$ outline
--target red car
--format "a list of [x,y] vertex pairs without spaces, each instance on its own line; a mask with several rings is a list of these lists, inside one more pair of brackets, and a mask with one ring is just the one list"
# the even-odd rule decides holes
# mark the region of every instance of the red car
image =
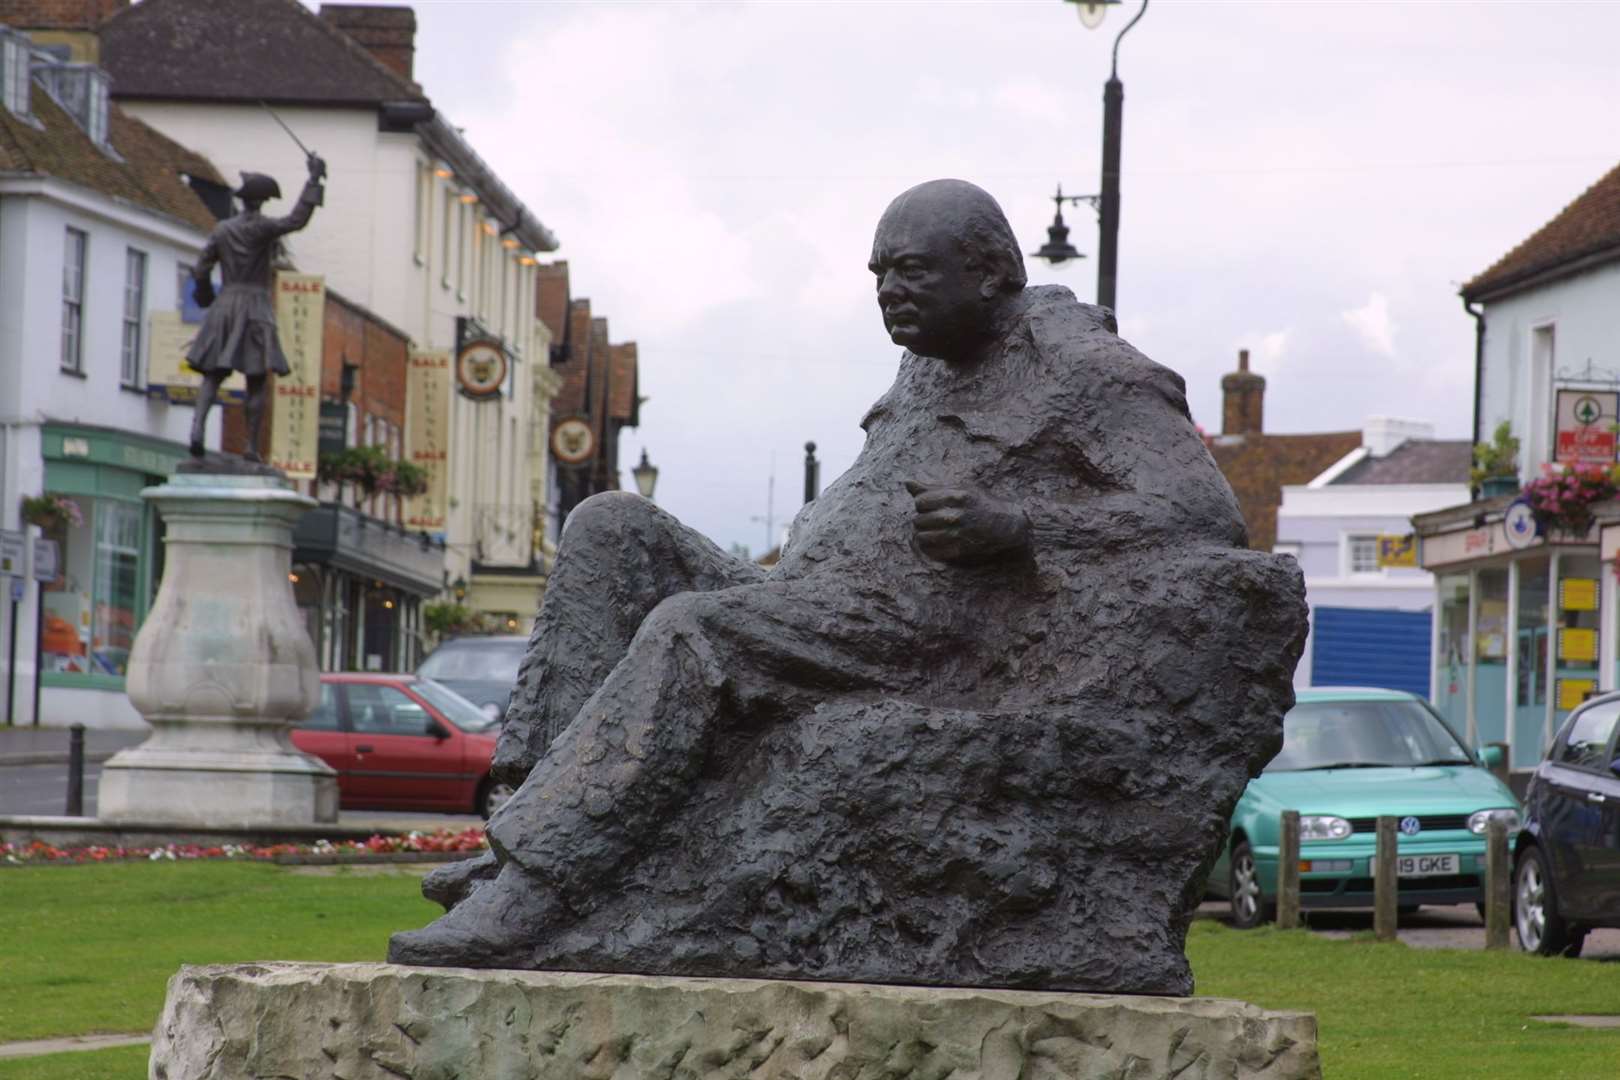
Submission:
[[513,789],[490,778],[490,767],[500,723],[463,698],[435,682],[411,674],[323,673],[321,703],[291,735],[295,747],[320,759],[337,771],[341,806],[346,809],[418,810],[489,815],[511,795]]

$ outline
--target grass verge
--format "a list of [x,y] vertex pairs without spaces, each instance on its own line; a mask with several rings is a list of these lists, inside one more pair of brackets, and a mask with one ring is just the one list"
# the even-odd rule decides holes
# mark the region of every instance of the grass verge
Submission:
[[1187,949],[1200,995],[1242,999],[1267,1008],[1316,1012],[1324,1074],[1331,1080],[1579,1080],[1620,1075],[1620,1031],[1561,1027],[1528,1019],[1535,1014],[1620,1013],[1620,964],[1534,957],[1518,952],[1416,949],[1397,943],[1377,943],[1370,933],[1340,940],[1268,927],[1243,933],[1205,919],[1193,925]]
[[[263,960],[374,961],[384,958],[389,933],[429,922],[439,909],[419,897],[419,876],[396,867],[334,867],[318,872],[258,863],[163,863],[27,868],[0,871],[0,1042],[66,1035],[150,1031],[161,1008],[167,980],[182,965]],[[1302,931],[1238,931],[1201,919],[1189,935],[1188,950],[1201,995],[1236,998],[1269,1008],[1314,1011],[1318,1014],[1324,1070],[1329,1080],[1556,1080],[1620,1075],[1620,1033],[1544,1025],[1528,1018],[1535,1014],[1620,1013],[1620,964],[1540,959],[1521,954],[1414,949],[1361,937],[1334,941]],[[0,1080],[71,1077],[75,1080],[137,1080],[145,1075],[146,1048],[136,1047],[0,1061]]]

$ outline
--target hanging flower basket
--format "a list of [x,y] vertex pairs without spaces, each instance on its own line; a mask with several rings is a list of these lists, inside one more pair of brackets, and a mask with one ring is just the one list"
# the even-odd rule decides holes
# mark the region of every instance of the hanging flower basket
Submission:
[[321,455],[318,465],[318,477],[321,481],[352,485],[356,492],[356,502],[376,494],[395,494],[408,497],[427,492],[429,476],[426,469],[411,462],[391,459],[382,447],[368,446],[348,448],[339,452]]
[[1592,505],[1613,498],[1620,490],[1620,466],[1593,465],[1543,466],[1543,475],[1524,486],[1523,492],[1544,532],[1560,531],[1572,536],[1584,536],[1593,522]]
[[82,527],[84,523],[82,511],[75,500],[53,493],[46,493],[38,496],[26,496],[22,499],[20,512],[22,520],[27,524],[35,525],[47,531],[52,531],[67,525]]

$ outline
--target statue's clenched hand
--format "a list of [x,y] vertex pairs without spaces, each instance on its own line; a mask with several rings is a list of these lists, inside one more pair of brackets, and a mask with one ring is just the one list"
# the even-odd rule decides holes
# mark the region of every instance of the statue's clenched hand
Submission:
[[979,491],[964,488],[930,487],[909,480],[904,483],[915,501],[916,515],[914,526],[917,545],[929,557],[950,563],[967,564],[980,562],[1025,549],[1029,544],[1030,528],[1027,516],[1020,507],[993,498]]

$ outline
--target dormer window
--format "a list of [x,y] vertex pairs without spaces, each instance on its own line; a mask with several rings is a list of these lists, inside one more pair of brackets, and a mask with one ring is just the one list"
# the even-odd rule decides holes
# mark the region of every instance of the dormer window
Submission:
[[95,65],[80,63],[49,63],[40,66],[34,70],[50,94],[73,118],[98,146],[106,147],[108,135],[108,74]]
[[20,117],[27,117],[30,113],[30,45],[28,38],[0,25],[0,102],[8,111]]

